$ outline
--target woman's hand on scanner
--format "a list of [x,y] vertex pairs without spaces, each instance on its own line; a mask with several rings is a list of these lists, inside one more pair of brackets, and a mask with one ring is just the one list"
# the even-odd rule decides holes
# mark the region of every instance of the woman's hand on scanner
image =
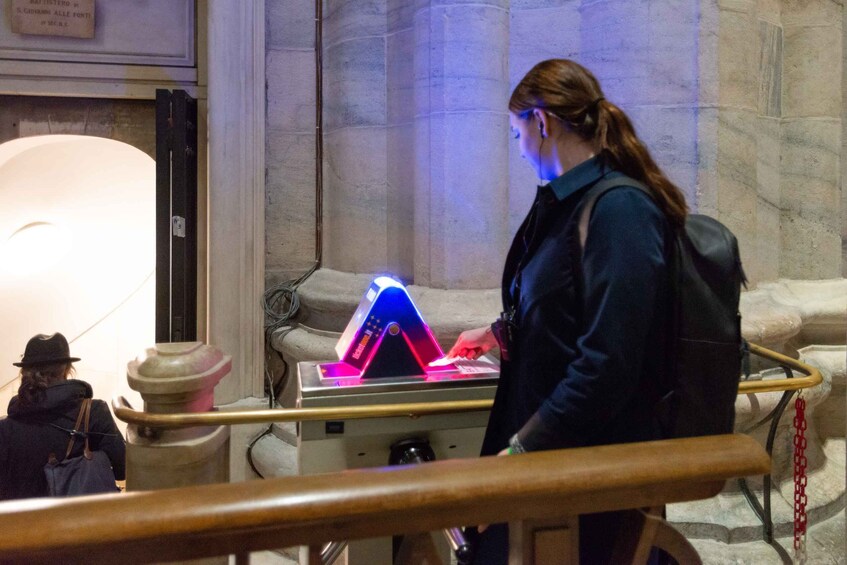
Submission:
[[452,358],[462,357],[468,359],[476,359],[489,351],[497,345],[496,340],[493,335],[490,326],[486,326],[465,331],[461,333],[453,347],[449,351],[447,357]]

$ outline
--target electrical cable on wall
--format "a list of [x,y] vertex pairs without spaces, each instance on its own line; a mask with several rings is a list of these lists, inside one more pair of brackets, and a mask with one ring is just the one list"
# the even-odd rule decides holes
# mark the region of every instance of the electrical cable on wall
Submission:
[[[288,327],[289,332],[291,328],[290,324],[298,312],[300,303],[297,293],[298,287],[314,273],[318,267],[317,260],[309,270],[298,278],[282,282],[268,289],[263,296],[263,308],[266,320],[265,325],[265,349],[266,353],[265,374],[268,390],[269,408],[274,409],[279,392],[285,381],[284,377],[288,371],[288,365],[281,353],[274,348],[272,343],[274,334],[279,330]],[[261,438],[272,433],[274,424],[270,424],[263,432],[250,442],[247,448],[247,459],[252,470],[260,477],[265,478],[256,468],[252,458],[252,449]],[[282,378],[276,384],[269,368],[270,355],[274,351],[283,364]]]

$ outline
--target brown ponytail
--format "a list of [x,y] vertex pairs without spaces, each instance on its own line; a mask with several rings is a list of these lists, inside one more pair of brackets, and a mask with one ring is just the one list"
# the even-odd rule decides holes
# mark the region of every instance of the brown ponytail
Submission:
[[525,114],[536,108],[542,109],[565,122],[570,129],[586,140],[594,143],[601,156],[609,166],[646,185],[651,189],[658,205],[675,227],[683,226],[688,209],[682,191],[670,181],[656,164],[646,147],[638,138],[630,120],[620,108],[605,99],[599,83],[592,73],[574,61],[563,59],[553,59],[539,63],[533,67],[515,88],[509,101],[509,111],[519,115]]
[[42,401],[45,397],[47,388],[52,385],[65,380],[69,375],[73,373],[73,368],[71,363],[60,363],[44,366],[26,367],[21,369],[20,373],[21,379],[21,383],[18,390],[18,397],[22,405],[33,405]]

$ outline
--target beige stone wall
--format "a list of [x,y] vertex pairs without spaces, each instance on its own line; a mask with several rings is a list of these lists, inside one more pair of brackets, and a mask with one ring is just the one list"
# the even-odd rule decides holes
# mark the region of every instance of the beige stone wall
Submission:
[[[841,233],[842,255],[842,266],[841,275],[847,278],[847,102],[842,99],[841,128],[841,139],[842,143],[841,156],[841,205],[842,229]],[[842,15],[842,93],[847,91],[847,10],[843,10]]]
[[[844,4],[829,0],[695,0],[678,3],[648,3],[619,0],[531,0],[461,2],[405,2],[370,0],[361,3],[325,2],[325,124],[325,266],[347,272],[392,271],[418,284],[449,288],[495,287],[504,247],[524,215],[534,193],[535,176],[512,144],[500,145],[495,139],[505,122],[493,105],[535,62],[550,57],[574,57],[596,72],[608,96],[631,115],[638,131],[663,169],[685,192],[693,210],[716,216],[737,233],[747,273],[753,284],[780,278],[816,279],[840,276],[844,263],[842,243],[847,237],[842,156],[847,156],[843,118]],[[314,113],[313,4],[291,0],[268,0],[268,96],[267,273],[269,282],[307,270],[314,258]],[[501,78],[482,76],[485,62],[472,59],[481,46],[500,57],[497,42],[506,42],[506,74]],[[461,69],[475,69],[479,76],[464,76],[451,68],[442,48],[465,40]],[[505,228],[491,232],[481,219],[506,218]],[[455,240],[468,249],[482,236],[491,240],[465,254],[456,250]],[[502,16],[507,11],[509,24],[502,38]],[[507,82],[490,88],[492,79]],[[507,187],[497,179],[507,175]]]
[[[841,275],[843,215],[840,172],[843,92],[842,4],[828,1],[800,2],[792,0],[723,0],[703,2],[702,12],[714,21],[715,36],[707,36],[700,49],[704,80],[700,136],[700,171],[697,210],[718,217],[738,235],[747,274],[753,283],[781,278],[816,279],[835,277]],[[706,23],[703,27],[706,34],[711,27]]]
[[843,96],[842,86],[842,30],[843,4],[832,1],[804,2],[793,0],[784,0],[782,4],[782,24],[784,29],[783,98],[781,133],[781,226],[782,258],[780,275],[794,279],[828,278],[840,275],[841,242],[840,143]]
[[266,277],[269,284],[302,274],[315,259],[315,104],[314,3],[294,0],[266,0],[266,78],[267,82],[266,179],[265,223]]

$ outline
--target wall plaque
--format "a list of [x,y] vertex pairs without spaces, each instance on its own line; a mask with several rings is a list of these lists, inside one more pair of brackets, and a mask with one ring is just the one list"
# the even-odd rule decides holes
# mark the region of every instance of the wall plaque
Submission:
[[95,0],[12,0],[11,19],[13,33],[24,34],[85,38],[94,38]]

